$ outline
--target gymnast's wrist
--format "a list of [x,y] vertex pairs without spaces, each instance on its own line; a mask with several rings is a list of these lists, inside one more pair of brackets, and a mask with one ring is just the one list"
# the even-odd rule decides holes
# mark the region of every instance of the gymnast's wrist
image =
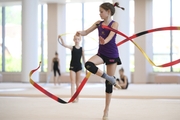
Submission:
[[60,34],[59,36],[58,34],[58,38],[62,39]]
[[109,42],[106,40],[105,39],[103,45],[107,44]]

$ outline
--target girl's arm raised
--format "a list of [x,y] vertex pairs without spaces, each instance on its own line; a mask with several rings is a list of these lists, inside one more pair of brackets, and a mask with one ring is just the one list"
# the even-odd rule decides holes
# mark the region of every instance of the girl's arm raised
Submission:
[[76,35],[79,36],[79,35],[84,36],[88,35],[90,33],[96,29],[97,28],[97,24],[101,23],[99,22],[101,21],[98,21],[94,23],[91,27],[86,30],[82,31],[77,31]]
[[65,44],[64,41],[60,35],[57,37],[61,40],[62,46],[66,47],[64,48],[69,48],[71,51],[73,47]]

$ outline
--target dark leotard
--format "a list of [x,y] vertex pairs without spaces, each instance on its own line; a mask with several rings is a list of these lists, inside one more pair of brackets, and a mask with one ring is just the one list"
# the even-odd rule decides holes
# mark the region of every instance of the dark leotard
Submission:
[[54,58],[53,61],[53,66],[54,76],[56,76],[56,72],[57,70],[59,77],[61,74],[59,68],[59,63],[58,58]]
[[81,70],[82,70],[81,58],[82,56],[82,48],[81,46],[78,50],[74,45],[73,48],[71,52],[71,56],[70,69],[68,70],[71,70],[75,72],[77,72]]
[[[123,89],[127,89],[129,84],[127,79],[127,83],[125,87],[126,88],[121,88]],[[125,79],[123,78],[121,78],[121,82],[122,80],[124,84],[125,83]]]

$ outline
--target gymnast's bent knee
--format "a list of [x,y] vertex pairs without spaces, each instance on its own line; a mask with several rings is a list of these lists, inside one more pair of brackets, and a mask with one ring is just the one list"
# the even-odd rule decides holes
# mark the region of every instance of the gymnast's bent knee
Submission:
[[94,63],[89,61],[88,60],[85,64],[85,68],[92,73],[95,74],[97,73],[98,69]]

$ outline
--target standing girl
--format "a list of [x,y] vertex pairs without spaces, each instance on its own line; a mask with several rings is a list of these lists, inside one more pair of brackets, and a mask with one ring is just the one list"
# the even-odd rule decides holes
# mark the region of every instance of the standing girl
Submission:
[[[98,53],[90,58],[85,64],[86,69],[95,74],[102,77],[102,78],[106,79],[105,86],[106,84],[106,99],[104,112],[103,119],[107,119],[108,118],[108,114],[110,102],[112,94],[111,94],[113,89],[112,85],[113,85],[119,89],[120,89],[120,87],[117,82],[116,84],[116,79],[114,76],[116,68],[116,66],[121,64],[121,61],[119,57],[118,49],[116,45],[115,38],[116,40],[116,34],[113,32],[109,30],[105,29],[102,28],[101,25],[105,25],[110,27],[114,29],[118,29],[118,23],[112,20],[111,16],[113,16],[115,12],[115,7],[119,7],[120,8],[124,10],[124,8],[120,7],[119,4],[119,3],[112,4],[108,2],[104,2],[106,3],[101,4],[99,9],[100,13],[100,16],[103,21],[98,21],[94,23],[91,27],[86,30],[77,32],[76,35],[80,35],[85,36],[89,34],[89,33],[93,31],[97,28],[99,33],[99,46]],[[105,63],[107,68],[107,73],[103,73],[96,65],[102,64]]]
[[56,51],[55,53],[55,57],[52,59],[51,70],[52,71],[54,72],[54,85],[56,85],[56,72],[57,72],[59,76],[58,77],[57,79],[59,80],[57,80],[59,85],[60,85],[60,77],[61,75],[59,67],[60,69],[60,61],[58,57],[58,53]]
[[[81,36],[74,36],[74,40],[73,38],[75,45],[73,46],[69,46],[65,44],[61,36],[59,36],[60,39],[62,43],[62,46],[66,47],[64,48],[69,48],[71,51],[71,56],[70,69],[69,67],[70,72],[71,86],[71,97],[74,94],[75,90],[75,83],[76,85],[76,89],[78,88],[80,83],[81,77],[82,66],[81,61],[81,56],[84,63],[85,63],[84,51],[82,47],[80,47]],[[78,102],[78,96],[75,101],[76,102]]]

